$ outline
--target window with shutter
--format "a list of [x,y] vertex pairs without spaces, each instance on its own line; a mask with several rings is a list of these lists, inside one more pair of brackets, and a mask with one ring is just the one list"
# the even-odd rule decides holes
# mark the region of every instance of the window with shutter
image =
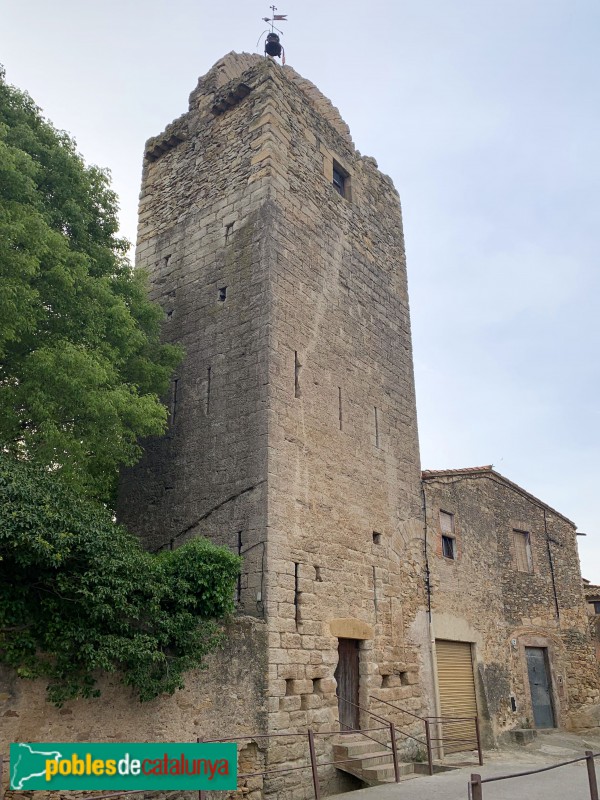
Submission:
[[454,515],[444,511],[439,511],[442,549],[442,555],[446,558],[453,560],[456,559],[456,545],[454,529]]
[[515,564],[517,570],[523,572],[532,573],[533,569],[531,552],[530,539],[529,533],[524,531],[513,530],[513,537]]

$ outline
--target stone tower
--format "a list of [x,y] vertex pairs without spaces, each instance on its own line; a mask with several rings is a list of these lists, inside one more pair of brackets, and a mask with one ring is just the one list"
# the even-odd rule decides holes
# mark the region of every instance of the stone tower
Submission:
[[[377,711],[376,695],[418,712],[425,709],[423,682],[427,683],[422,514],[419,459],[405,258],[399,197],[390,179],[354,149],[348,128],[326,97],[293,70],[258,56],[230,54],[216,64],[191,93],[189,111],[146,144],[136,263],[150,273],[152,294],[165,310],[165,338],[183,344],[187,355],[171,387],[169,433],[147,444],[143,461],[123,477],[119,517],[154,550],[178,545],[190,537],[205,536],[242,554],[244,563],[237,596],[240,617],[255,617],[249,631],[261,629],[262,657],[244,667],[256,673],[256,699],[265,731],[326,730],[359,722],[358,706]],[[300,750],[273,747],[265,755],[270,764],[302,758]],[[241,720],[224,719],[215,736],[234,732]],[[347,702],[336,700],[336,683]],[[284,796],[276,782],[269,787]]]

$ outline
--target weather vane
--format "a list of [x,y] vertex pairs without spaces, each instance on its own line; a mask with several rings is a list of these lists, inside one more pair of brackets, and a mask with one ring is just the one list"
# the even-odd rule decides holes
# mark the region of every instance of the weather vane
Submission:
[[285,64],[285,52],[280,40],[280,35],[282,36],[283,32],[273,24],[277,22],[287,21],[287,14],[276,14],[277,7],[273,5],[270,8],[272,13],[272,17],[264,17],[263,21],[270,23],[270,32],[264,31],[258,39],[257,46],[265,33],[267,34],[264,47],[265,56],[269,56],[273,58],[278,57],[282,58],[282,64]]

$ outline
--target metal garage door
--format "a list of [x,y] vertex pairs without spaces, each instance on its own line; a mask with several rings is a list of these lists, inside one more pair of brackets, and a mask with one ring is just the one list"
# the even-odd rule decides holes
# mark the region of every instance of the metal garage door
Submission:
[[[441,640],[436,640],[436,654],[441,713],[443,718],[462,717],[477,717],[477,710],[471,651],[470,643]],[[474,720],[462,722],[445,721],[442,725],[443,744],[445,753],[450,753],[476,749],[476,732]]]

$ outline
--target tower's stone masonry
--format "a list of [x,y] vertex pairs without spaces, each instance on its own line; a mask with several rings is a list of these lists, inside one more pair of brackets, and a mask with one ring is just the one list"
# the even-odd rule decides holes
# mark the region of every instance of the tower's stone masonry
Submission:
[[[147,145],[141,200],[137,264],[150,272],[153,296],[165,309],[167,339],[184,345],[187,356],[173,383],[169,434],[149,444],[142,462],[124,477],[120,514],[123,521],[145,538],[150,549],[175,545],[198,534],[242,552],[244,564],[239,595],[240,612],[265,618],[268,630],[268,732],[337,729],[339,716],[335,679],[339,638],[359,643],[359,703],[377,711],[374,694],[417,712],[425,710],[419,671],[427,642],[426,626],[416,611],[424,607],[423,542],[419,460],[402,220],[397,192],[372,159],[358,155],[340,115],[314,86],[292,71],[260,57],[229,55],[202,79],[190,99],[190,111]],[[269,762],[306,763],[306,742],[287,742],[269,749]],[[296,781],[293,773],[270,784],[279,795]]]

